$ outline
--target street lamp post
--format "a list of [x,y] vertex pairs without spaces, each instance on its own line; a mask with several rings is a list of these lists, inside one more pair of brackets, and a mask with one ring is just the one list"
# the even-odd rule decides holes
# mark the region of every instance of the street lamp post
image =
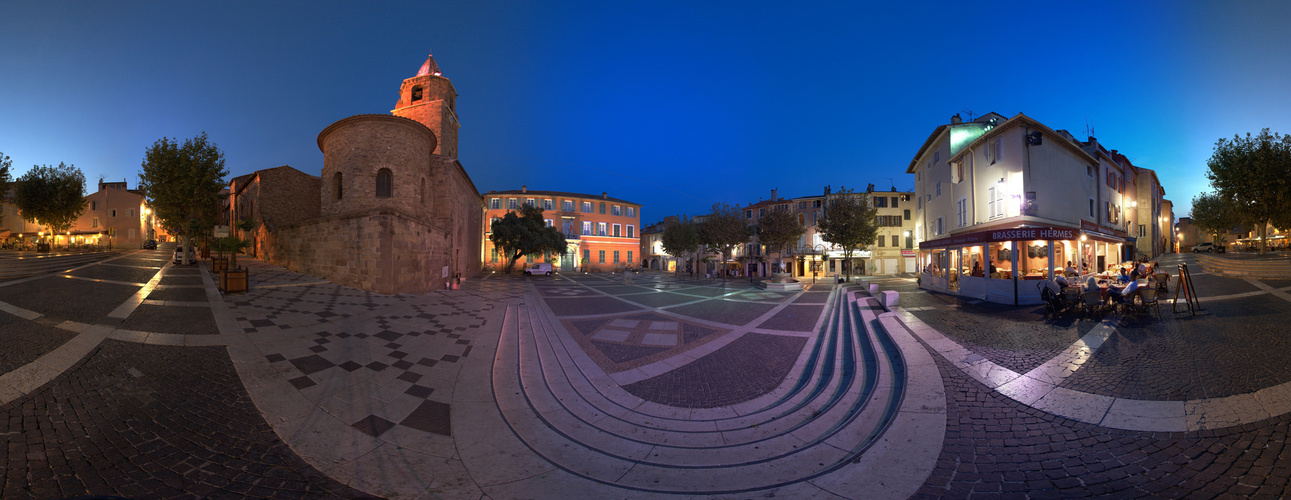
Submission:
[[[811,247],[813,252],[814,256],[818,257],[822,257],[826,250],[826,246],[823,244],[816,244]],[[813,286],[816,282],[816,278],[818,273],[818,268],[819,262],[813,262]]]

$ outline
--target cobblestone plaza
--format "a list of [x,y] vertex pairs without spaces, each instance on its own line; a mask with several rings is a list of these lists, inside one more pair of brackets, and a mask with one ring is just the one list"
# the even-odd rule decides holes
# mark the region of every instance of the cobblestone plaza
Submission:
[[921,291],[911,276],[875,276],[864,284],[899,293],[899,305],[886,310],[863,284],[808,283],[804,292],[766,292],[747,280],[694,279],[669,273],[556,275],[549,278],[494,274],[466,280],[460,290],[382,296],[244,258],[252,283],[248,294],[220,295],[206,266],[175,266],[165,250],[131,252],[66,271],[0,283],[0,497],[8,499],[113,495],[134,498],[825,498],[1155,496],[1167,497],[1284,496],[1291,473],[1284,444],[1291,421],[1291,346],[1283,335],[1291,321],[1291,281],[1211,275],[1189,255],[1169,255],[1161,264],[1190,263],[1203,310],[1197,315],[1172,313],[1170,300],[1152,312],[1047,316],[1040,306],[1007,306]]

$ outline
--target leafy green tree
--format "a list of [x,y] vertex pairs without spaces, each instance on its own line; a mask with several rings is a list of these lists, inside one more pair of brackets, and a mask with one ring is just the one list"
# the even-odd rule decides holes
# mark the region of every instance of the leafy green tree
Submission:
[[1247,133],[1245,137],[1238,135],[1231,140],[1219,139],[1209,160],[1207,176],[1218,196],[1232,201],[1233,209],[1242,220],[1255,225],[1261,237],[1260,254],[1266,253],[1267,226],[1272,225],[1280,229],[1291,228],[1291,137],[1271,132],[1266,127],[1257,137]]
[[1229,230],[1243,222],[1232,201],[1214,193],[1203,193],[1193,198],[1191,211],[1193,224],[1212,236],[1212,240],[1217,244],[1221,244],[1221,236]]
[[[822,218],[817,225],[817,230],[823,240],[841,247],[846,261],[850,263],[854,252],[866,246],[877,237],[877,208],[870,204],[868,194],[856,193],[851,190],[842,190],[828,197]],[[846,279],[850,280],[851,265],[847,269]]]
[[[198,236],[196,227],[214,225],[218,215],[220,190],[227,186],[224,155],[217,145],[209,141],[204,131],[199,136],[186,140],[181,144],[175,140],[167,138],[160,139],[147,149],[142,164],[139,186],[158,220],[173,234],[178,235],[186,248],[192,246],[192,239]],[[182,259],[185,265],[189,264],[188,252],[184,251]],[[201,223],[197,226],[190,224],[193,219]]]
[[14,194],[14,204],[21,211],[23,218],[48,227],[51,233],[67,232],[84,211],[88,203],[84,198],[85,178],[82,172],[73,166],[61,163],[56,167],[45,165],[35,166],[19,178]]
[[[711,251],[717,251],[721,256],[721,262],[725,263],[729,258],[730,252],[735,246],[747,243],[750,235],[749,229],[745,224],[742,211],[738,206],[730,205],[724,202],[720,202],[713,205],[710,212],[699,226],[698,231],[699,242]],[[724,278],[726,273],[721,273]]]
[[693,254],[700,246],[696,223],[683,214],[679,218],[679,222],[666,225],[661,236],[661,247],[667,253],[677,259],[679,265],[674,269],[675,273],[681,271],[682,256]]
[[[11,178],[11,171],[12,161],[9,157],[0,152],[0,198],[4,198],[8,197],[9,193]],[[3,211],[0,211],[0,225],[3,225]]]
[[805,227],[800,223],[796,214],[782,206],[760,216],[758,224],[758,234],[760,242],[767,246],[767,253],[777,252],[777,262],[783,265],[784,249],[797,241],[805,232]]
[[507,212],[501,219],[492,222],[490,239],[506,260],[505,273],[510,273],[516,261],[524,255],[544,254],[548,252],[564,256],[567,252],[567,243],[563,234],[554,227],[545,226],[542,208],[529,205],[521,207],[519,215],[514,211]]

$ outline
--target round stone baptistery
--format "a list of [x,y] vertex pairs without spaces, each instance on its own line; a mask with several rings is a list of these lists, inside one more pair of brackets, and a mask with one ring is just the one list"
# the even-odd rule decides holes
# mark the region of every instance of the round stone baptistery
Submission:
[[321,196],[321,215],[325,216],[390,208],[419,217],[425,210],[425,189],[430,176],[431,157],[437,145],[437,138],[429,128],[413,119],[381,114],[366,114],[345,118],[330,125],[319,134],[317,143],[324,156]]

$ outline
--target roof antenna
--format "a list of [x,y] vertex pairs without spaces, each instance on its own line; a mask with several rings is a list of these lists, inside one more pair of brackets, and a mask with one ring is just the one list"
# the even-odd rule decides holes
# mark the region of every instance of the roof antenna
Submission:
[[966,108],[961,108],[961,112],[962,111],[968,114],[968,122],[972,122],[974,119],[974,115],[972,111]]
[[1096,137],[1094,130],[1087,117],[1086,115],[1086,133],[1087,137]]
[[890,181],[891,187],[891,191],[895,192],[896,191],[895,187],[894,180],[893,178],[888,178]]

